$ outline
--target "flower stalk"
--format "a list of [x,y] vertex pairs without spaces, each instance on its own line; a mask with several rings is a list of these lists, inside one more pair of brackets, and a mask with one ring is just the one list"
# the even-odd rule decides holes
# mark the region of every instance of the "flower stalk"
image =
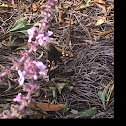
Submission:
[[10,110],[5,110],[1,113],[0,114],[0,118],[21,118],[25,116],[25,107],[27,107],[30,102],[35,101],[33,100],[35,99],[31,98],[31,94],[35,93],[39,88],[39,85],[34,82],[39,78],[37,77],[42,77],[43,79],[48,80],[48,77],[46,67],[41,61],[36,61],[32,59],[32,52],[36,52],[36,51],[40,45],[41,46],[45,47],[47,43],[51,42],[54,39],[50,37],[53,33],[52,31],[48,31],[47,28],[48,24],[48,20],[53,12],[53,9],[55,5],[56,4],[54,0],[48,0],[46,4],[46,8],[45,9],[41,11],[41,13],[44,18],[44,20],[40,21],[39,24],[39,28],[35,27],[33,27],[27,30],[28,34],[28,50],[21,51],[20,54],[21,58],[19,60],[15,59],[13,59],[13,66],[10,68],[5,69],[3,73],[0,73],[0,81],[7,74],[9,70],[10,74],[12,70],[16,70],[19,76],[20,77],[16,79],[20,86],[22,86],[23,90],[23,91],[27,92],[27,95],[25,96],[24,97],[22,93],[18,93],[18,94],[13,100],[14,102],[18,102],[19,103],[18,105],[12,104]]

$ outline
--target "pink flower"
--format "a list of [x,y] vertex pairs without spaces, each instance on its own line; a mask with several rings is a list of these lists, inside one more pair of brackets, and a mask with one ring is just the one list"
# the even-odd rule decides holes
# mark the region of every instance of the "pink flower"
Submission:
[[39,27],[42,29],[44,29],[48,23],[47,21],[40,21],[39,23]]
[[38,89],[39,89],[39,86],[36,84],[32,85],[34,84],[31,84],[27,83],[29,84],[24,84],[23,87],[23,91],[24,91],[28,92],[33,93]]
[[45,19],[46,21],[48,17],[49,18],[51,16],[52,12],[50,9],[44,9],[46,10],[42,10],[41,13]]
[[36,52],[37,48],[39,44],[37,42],[36,44],[36,40],[35,42],[29,42],[28,45],[29,49],[32,49],[32,51]]
[[38,35],[38,31],[39,32],[37,27],[33,27],[27,30],[29,37],[28,42],[32,42],[32,39],[36,37]]
[[[48,8],[53,8],[55,6],[56,2],[55,0],[48,0],[47,5],[46,3],[47,7]],[[51,7],[48,7],[49,6]]]
[[29,78],[27,79],[32,79],[37,80],[39,75],[42,76],[46,76],[47,74],[46,67],[42,62],[38,61],[33,61],[28,58],[28,59],[25,60],[24,65],[25,75]]
[[45,43],[44,38],[44,34],[38,34],[38,37],[37,35],[36,39],[40,46],[43,46]]
[[44,47],[47,43],[52,41],[54,39],[48,36],[50,36],[54,33],[52,31],[48,31],[48,33],[44,34],[38,34],[38,37],[37,35],[36,40],[39,44],[39,45]]
[[52,31],[48,31],[47,35],[48,33],[48,36],[50,36],[54,33]]
[[15,96],[17,97],[13,99],[14,102],[18,102],[22,101],[22,94],[20,93],[17,94],[19,95]]
[[39,62],[36,62],[36,66],[38,67],[39,71],[39,75],[46,76],[47,74],[46,66],[41,62],[37,61]]
[[46,67],[42,62],[38,61],[37,63],[36,61],[36,65],[40,70],[44,70]]
[[24,83],[24,76],[26,73],[26,71],[22,71],[21,73],[21,70],[18,70],[19,78],[18,79],[19,85],[23,85]]

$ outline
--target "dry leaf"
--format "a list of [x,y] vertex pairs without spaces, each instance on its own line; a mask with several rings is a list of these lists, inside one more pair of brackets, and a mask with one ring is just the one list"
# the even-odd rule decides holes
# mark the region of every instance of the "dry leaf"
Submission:
[[62,14],[63,16],[63,11],[61,10],[59,10],[59,18],[58,16],[59,23],[63,23]]
[[108,34],[114,31],[110,29],[111,30],[109,30],[102,32],[98,33],[94,33],[94,34],[99,36]]
[[96,5],[100,8],[101,8],[103,13],[106,13],[106,7],[100,4],[95,3],[97,4]]
[[41,6],[40,3],[37,4],[40,5],[40,9],[42,10],[46,9],[46,4],[44,2]]
[[66,105],[64,104],[55,104],[41,103],[37,102],[33,102],[29,104],[28,107],[31,108],[37,108],[38,107],[44,111],[57,111],[62,109],[66,107]]
[[0,8],[4,8],[11,7],[15,7],[11,4],[9,3],[2,3],[4,4],[0,5]]
[[114,19],[114,14],[113,14],[109,16],[106,16],[106,19],[107,17],[110,21],[110,19]]
[[33,11],[37,11],[38,7],[36,3],[32,3],[32,9]]
[[99,17],[98,21],[96,22],[95,26],[98,26],[104,23],[106,19],[104,18],[106,17]]
[[95,3],[106,4],[104,1],[105,0],[94,0],[92,1],[91,2],[91,3]]
[[86,27],[93,26],[95,25],[91,22],[89,22],[89,23],[85,25]]
[[108,15],[110,10],[114,8],[114,4],[112,4],[107,8],[106,15]]
[[[64,26],[59,27],[59,29],[70,27],[70,23],[65,23]],[[78,22],[76,20],[72,22],[71,25],[72,26]]]
[[74,9],[77,11],[78,11],[90,6],[89,4],[82,4],[78,6]]
[[72,1],[66,1],[67,5],[68,6],[64,8],[66,8],[70,7],[74,5],[77,5]]
[[88,4],[89,4],[91,0],[85,0],[85,3]]
[[18,0],[12,0],[12,5],[14,5],[18,4]]
[[86,40],[84,41],[90,44],[93,44],[95,42],[91,40]]

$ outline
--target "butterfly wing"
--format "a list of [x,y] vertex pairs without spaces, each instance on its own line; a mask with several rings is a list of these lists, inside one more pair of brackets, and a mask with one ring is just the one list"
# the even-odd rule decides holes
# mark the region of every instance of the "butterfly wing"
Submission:
[[52,64],[56,65],[58,60],[59,62],[63,61],[61,60],[61,56],[66,57],[73,57],[73,54],[71,52],[67,51],[65,51],[56,46],[52,43],[48,43],[46,46],[47,52],[47,68],[48,72],[49,72],[52,65]]

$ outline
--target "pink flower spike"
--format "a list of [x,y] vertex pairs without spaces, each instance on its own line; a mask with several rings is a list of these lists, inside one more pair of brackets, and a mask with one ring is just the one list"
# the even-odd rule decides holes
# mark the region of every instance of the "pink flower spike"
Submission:
[[15,102],[20,102],[22,99],[22,94],[20,93],[17,94],[19,95],[15,96],[17,97],[12,100]]

